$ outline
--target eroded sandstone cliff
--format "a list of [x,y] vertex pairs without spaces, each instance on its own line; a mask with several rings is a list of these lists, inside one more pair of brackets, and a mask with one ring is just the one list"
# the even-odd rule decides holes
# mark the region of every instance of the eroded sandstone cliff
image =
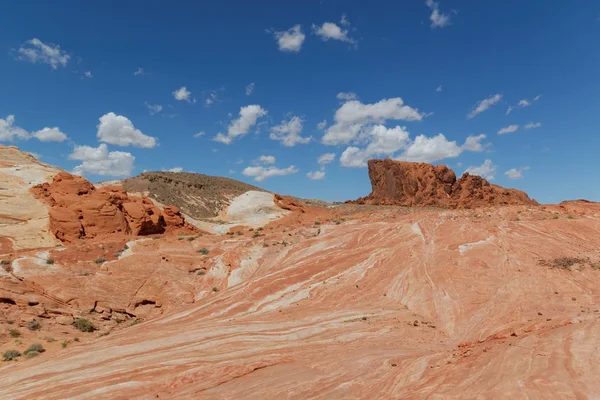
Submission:
[[374,159],[368,161],[368,167],[372,188],[372,192],[367,196],[356,200],[357,204],[414,206],[452,208],[470,208],[497,205],[537,205],[536,201],[529,198],[527,194],[515,189],[509,189],[494,185],[479,176],[464,173],[462,177],[457,180],[455,173],[445,165],[434,166],[426,163],[402,162],[389,159]]

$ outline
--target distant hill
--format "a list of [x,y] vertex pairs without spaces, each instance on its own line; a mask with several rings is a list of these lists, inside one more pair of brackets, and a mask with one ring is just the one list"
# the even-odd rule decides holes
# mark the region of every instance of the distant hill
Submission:
[[217,216],[221,210],[227,206],[232,199],[248,191],[264,191],[266,190],[233,179],[186,172],[145,172],[137,176],[121,182],[127,192],[140,192],[163,204],[175,205],[185,214],[195,219],[211,218]]

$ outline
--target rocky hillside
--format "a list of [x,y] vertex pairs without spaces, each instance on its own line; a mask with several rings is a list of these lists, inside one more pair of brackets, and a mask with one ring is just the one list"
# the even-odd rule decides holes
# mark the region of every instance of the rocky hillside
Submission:
[[146,172],[136,177],[124,180],[122,184],[126,191],[130,193],[142,193],[161,203],[177,206],[183,213],[195,219],[199,219],[215,217],[230,203],[232,199],[248,191],[264,191],[263,189],[232,179],[194,173],[154,172]]
[[423,206],[449,208],[469,208],[498,205],[537,205],[538,203],[523,192],[515,189],[509,189],[496,185],[491,184],[481,177],[464,173],[462,177],[457,180],[455,173],[445,165],[434,166],[426,163],[402,162],[386,159],[373,159],[368,162],[369,175],[372,187],[372,191],[369,196],[358,199],[356,203],[361,204],[380,205]]

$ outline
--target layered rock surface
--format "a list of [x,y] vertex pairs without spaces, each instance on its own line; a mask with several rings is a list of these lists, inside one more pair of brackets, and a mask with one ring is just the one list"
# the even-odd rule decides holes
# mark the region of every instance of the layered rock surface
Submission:
[[481,177],[465,173],[458,181],[454,172],[444,165],[433,166],[432,164],[394,161],[390,159],[374,159],[368,161],[368,168],[372,191],[367,197],[360,198],[355,202],[359,204],[382,205],[417,206],[451,208],[468,208],[499,205],[536,205],[536,201],[529,198],[526,193],[515,189],[507,189],[500,186],[491,184]]
[[163,212],[149,199],[145,197],[128,196],[121,186],[107,186],[97,189],[89,182],[85,178],[62,172],[54,176],[52,183],[46,183],[36,186],[31,189],[36,196],[49,204],[50,230],[61,241],[71,242],[78,239],[87,238],[93,238],[109,235],[143,235],[160,234],[168,230],[178,230],[190,233],[194,232],[195,228],[185,222],[178,209],[172,206],[166,207]]
[[[523,206],[468,210],[380,209],[345,204],[335,209],[295,211],[263,229],[260,235],[247,231],[229,237],[203,236],[191,241],[171,237],[137,242],[124,257],[92,271],[92,275],[66,278],[71,267],[56,254],[57,265],[49,269],[18,260],[15,275],[75,304],[87,296],[92,316],[125,311],[150,317],[136,327],[118,323],[108,336],[97,335],[94,340],[29,359],[0,365],[0,398],[20,399],[39,398],[127,398],[278,399],[282,397],[322,399],[464,398],[591,398],[600,395],[600,310],[599,271],[592,267],[600,262],[600,219],[586,213],[580,217],[559,209]],[[577,258],[571,269],[552,268],[541,262],[563,257]],[[59,269],[62,275],[52,283],[52,274]]]
[[58,243],[48,228],[49,219],[46,205],[41,201],[35,198],[29,191],[32,186],[51,181],[54,175],[60,172],[59,168],[44,164],[31,155],[23,152],[13,146],[0,145],[0,253],[4,251],[19,250],[30,248],[53,246]]

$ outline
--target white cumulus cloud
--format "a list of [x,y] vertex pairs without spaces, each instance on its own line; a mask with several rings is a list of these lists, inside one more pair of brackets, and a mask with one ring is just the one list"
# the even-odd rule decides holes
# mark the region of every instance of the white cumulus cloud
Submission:
[[523,167],[518,168],[520,169],[513,168],[508,170],[504,173],[509,179],[514,180],[523,179],[523,171],[527,170],[530,168],[527,166]]
[[524,126],[525,129],[533,129],[541,127],[543,125],[539,122],[535,123],[531,122]]
[[451,19],[449,15],[441,13],[439,9],[439,3],[432,0],[426,0],[426,5],[432,12],[430,16],[431,24],[431,28],[442,28],[447,26],[451,24]]
[[157,142],[156,138],[146,135],[134,127],[133,123],[126,117],[110,112],[100,117],[99,121],[97,135],[99,141],[122,146],[127,146],[131,145],[136,147],[145,148],[152,148],[156,146]]
[[281,169],[273,166],[269,167],[258,166],[246,167],[241,173],[246,176],[253,177],[255,181],[260,182],[268,178],[276,176],[283,176],[297,173],[298,169],[293,165],[289,166],[289,167]]
[[85,71],[84,74],[84,78],[93,78],[92,72],[90,71]]
[[311,171],[306,174],[309,179],[314,180],[320,180],[324,179],[325,175],[326,175],[325,171],[321,170],[317,171]]
[[14,115],[10,115],[5,119],[0,119],[0,141],[8,141],[12,142],[16,139],[26,140],[29,138],[29,134],[26,130],[15,125],[15,119]]
[[317,125],[317,129],[322,130],[326,128],[327,124],[327,120],[324,120],[320,122]]
[[335,124],[329,127],[322,139],[323,144],[329,145],[346,144],[357,138],[363,129],[368,131],[373,124],[380,124],[388,120],[420,121],[425,116],[416,109],[406,105],[400,97],[385,99],[373,104],[364,104],[357,100],[351,100],[344,103],[336,112],[334,116]]
[[325,153],[318,158],[318,164],[323,165],[325,165],[334,161],[336,156],[335,153]]
[[34,132],[31,135],[31,136],[43,142],[62,142],[67,139],[67,135],[60,131],[59,127],[48,128],[50,127],[46,127],[42,129]]
[[173,172],[178,173],[183,171],[183,168],[181,167],[173,167],[173,168],[166,170],[169,172]]
[[184,86],[183,86],[178,89],[172,92],[173,95],[176,100],[183,101],[191,102],[191,92],[187,90],[188,89]]
[[288,147],[292,147],[298,144],[305,144],[310,142],[311,137],[305,137],[299,136],[303,128],[303,122],[301,118],[293,115],[288,121],[284,120],[278,125],[271,128],[270,139],[280,141],[283,146]]
[[273,164],[276,162],[276,158],[274,156],[270,155],[263,155],[259,157],[258,162],[264,164]]
[[135,158],[131,153],[118,151],[113,151],[109,152],[106,144],[100,144],[97,148],[86,146],[75,146],[74,151],[69,156],[70,159],[82,161],[82,163],[73,169],[73,173],[79,175],[84,175],[88,174],[106,176],[112,176],[119,177],[130,176],[132,172]]
[[491,160],[486,159],[482,165],[478,166],[469,166],[465,171],[472,175],[477,175],[488,180],[493,180],[497,167],[493,164]]
[[[356,40],[349,37],[348,34],[349,33],[348,29],[344,29],[335,23],[331,22],[324,22],[322,25],[318,26],[314,24],[312,26],[313,35],[314,34],[320,37],[323,41],[336,40],[344,42],[351,44],[356,45]],[[349,26],[350,24],[345,15],[342,16],[341,24],[344,26]]]
[[227,134],[219,133],[212,140],[226,144],[230,144],[235,138],[246,135],[252,127],[256,125],[258,119],[267,115],[267,110],[263,109],[260,105],[250,105],[241,107],[238,118],[232,121],[229,126]]
[[255,84],[254,82],[253,82],[246,86],[246,88],[245,92],[247,96],[251,95],[254,90]]
[[436,92],[442,92],[443,90],[443,88],[441,84],[440,87],[439,85],[436,89]]
[[470,119],[485,111],[491,107],[499,102],[502,98],[502,94],[496,94],[492,96],[483,100],[479,101],[472,111],[468,114],[468,118]]
[[508,126],[503,128],[499,130],[498,130],[497,134],[500,135],[509,133],[513,133],[517,131],[519,127],[519,125],[510,125]]
[[60,66],[65,67],[70,59],[70,56],[65,51],[61,50],[60,46],[56,44],[47,44],[36,38],[34,38],[24,43],[18,50],[18,57],[19,59],[28,61],[32,63],[44,63],[50,65],[52,69],[56,69]]
[[285,52],[299,52],[305,39],[305,35],[301,29],[301,25],[295,25],[295,26],[285,31],[273,31],[274,36],[278,44],[279,50]]
[[6,141],[11,142],[17,139],[20,140],[27,140],[33,138],[35,138],[43,142],[62,142],[67,139],[67,135],[60,131],[59,127],[46,127],[40,130],[30,133],[26,130],[16,125],[15,124],[15,119],[14,115],[10,115],[5,119],[0,118],[0,141]]

